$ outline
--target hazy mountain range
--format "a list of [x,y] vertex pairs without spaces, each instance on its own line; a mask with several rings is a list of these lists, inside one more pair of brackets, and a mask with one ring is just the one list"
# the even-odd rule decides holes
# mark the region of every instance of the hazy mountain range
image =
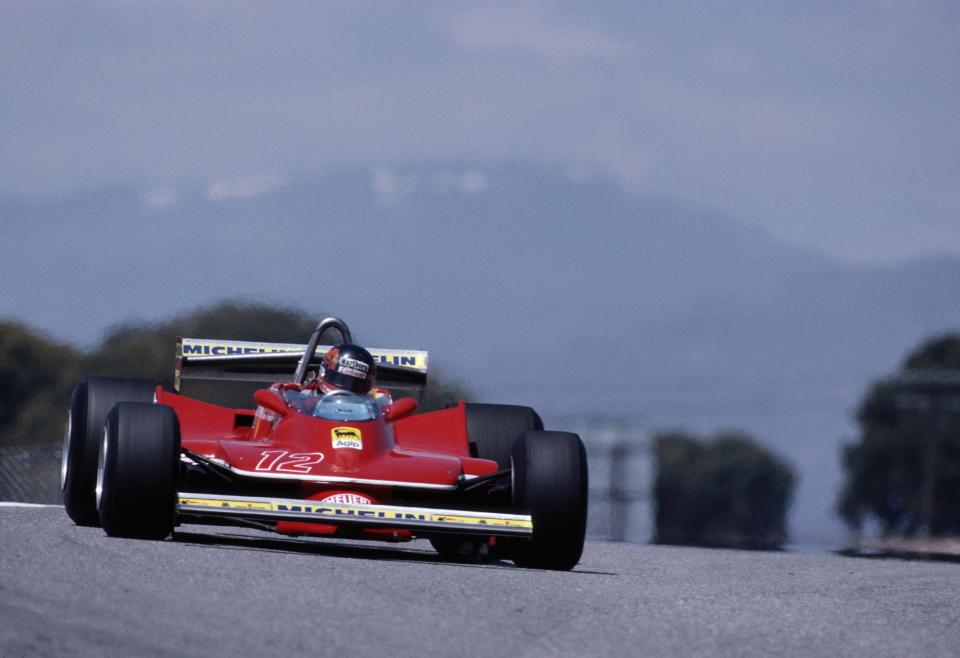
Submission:
[[[786,244],[721,213],[666,199],[637,198],[613,182],[528,163],[445,163],[336,171],[298,179],[281,177],[218,188],[140,190],[120,185],[44,200],[0,199],[0,277],[4,282],[0,315],[16,318],[78,345],[92,345],[108,325],[129,318],[158,318],[226,297],[246,296],[344,316],[362,340],[378,346],[428,348],[439,372],[468,384],[482,400],[533,404],[549,419],[577,415],[643,418],[652,428],[677,427],[702,432],[739,427],[793,461],[801,478],[792,529],[800,540],[839,537],[840,529],[830,510],[840,478],[838,445],[856,435],[853,412],[871,380],[896,369],[905,353],[931,335],[960,327],[960,259],[944,258],[884,267],[850,264]],[[910,240],[910,217],[903,218],[904,240]]]

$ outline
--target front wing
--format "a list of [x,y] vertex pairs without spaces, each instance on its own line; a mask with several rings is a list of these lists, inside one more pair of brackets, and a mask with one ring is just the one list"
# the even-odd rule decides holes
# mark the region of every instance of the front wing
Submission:
[[262,521],[288,521],[311,522],[342,526],[406,529],[423,533],[449,533],[491,536],[511,536],[530,537],[533,532],[532,516],[477,511],[455,510],[369,504],[357,505],[329,504],[310,500],[254,497],[196,493],[179,493],[177,509],[179,517]]

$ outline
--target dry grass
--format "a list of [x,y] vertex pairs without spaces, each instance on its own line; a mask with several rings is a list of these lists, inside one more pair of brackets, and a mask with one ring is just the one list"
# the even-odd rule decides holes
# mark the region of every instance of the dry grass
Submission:
[[871,548],[881,551],[892,551],[929,554],[960,555],[960,538],[907,539],[903,538],[874,539],[870,544]]

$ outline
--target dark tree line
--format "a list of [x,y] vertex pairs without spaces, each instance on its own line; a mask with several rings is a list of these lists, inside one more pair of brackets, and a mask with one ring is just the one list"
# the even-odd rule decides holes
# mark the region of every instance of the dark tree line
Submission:
[[[272,342],[304,343],[321,318],[296,308],[283,308],[246,302],[224,301],[214,305],[186,312],[162,322],[131,322],[115,326],[108,331],[100,344],[90,351],[83,351],[64,344],[19,323],[0,321],[0,444],[25,444],[61,440],[71,391],[82,378],[95,375],[134,377],[171,383],[173,379],[175,341],[178,336]],[[252,406],[250,396],[258,384],[190,381],[184,384],[184,393],[206,400],[239,408]],[[467,397],[463,387],[430,374],[425,408],[441,408],[446,403]],[[355,332],[354,338],[362,342],[362,334]],[[337,340],[336,334],[331,334],[328,339]]]
[[48,441],[61,438],[70,395],[81,357],[77,351],[46,336],[37,333],[23,325],[11,322],[0,322],[0,445]]
[[787,540],[786,517],[796,480],[789,465],[743,434],[722,434],[706,441],[677,432],[654,437],[654,448],[656,471],[654,487],[655,513],[655,542],[660,543],[765,548],[779,547]]
[[847,480],[838,501],[838,512],[852,530],[859,531],[867,520],[876,521],[883,535],[912,536],[957,535],[960,531],[960,334],[951,334],[929,339],[907,356],[899,372],[872,385],[859,407],[857,417],[861,430],[859,439],[844,446],[842,458]]

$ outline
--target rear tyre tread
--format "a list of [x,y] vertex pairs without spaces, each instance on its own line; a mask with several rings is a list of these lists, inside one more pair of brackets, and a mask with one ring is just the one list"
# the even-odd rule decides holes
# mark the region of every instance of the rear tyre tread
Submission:
[[477,446],[477,457],[496,461],[501,469],[509,468],[511,449],[515,442],[528,430],[543,430],[543,423],[538,414],[530,407],[511,405],[468,403],[465,406],[468,440]]

